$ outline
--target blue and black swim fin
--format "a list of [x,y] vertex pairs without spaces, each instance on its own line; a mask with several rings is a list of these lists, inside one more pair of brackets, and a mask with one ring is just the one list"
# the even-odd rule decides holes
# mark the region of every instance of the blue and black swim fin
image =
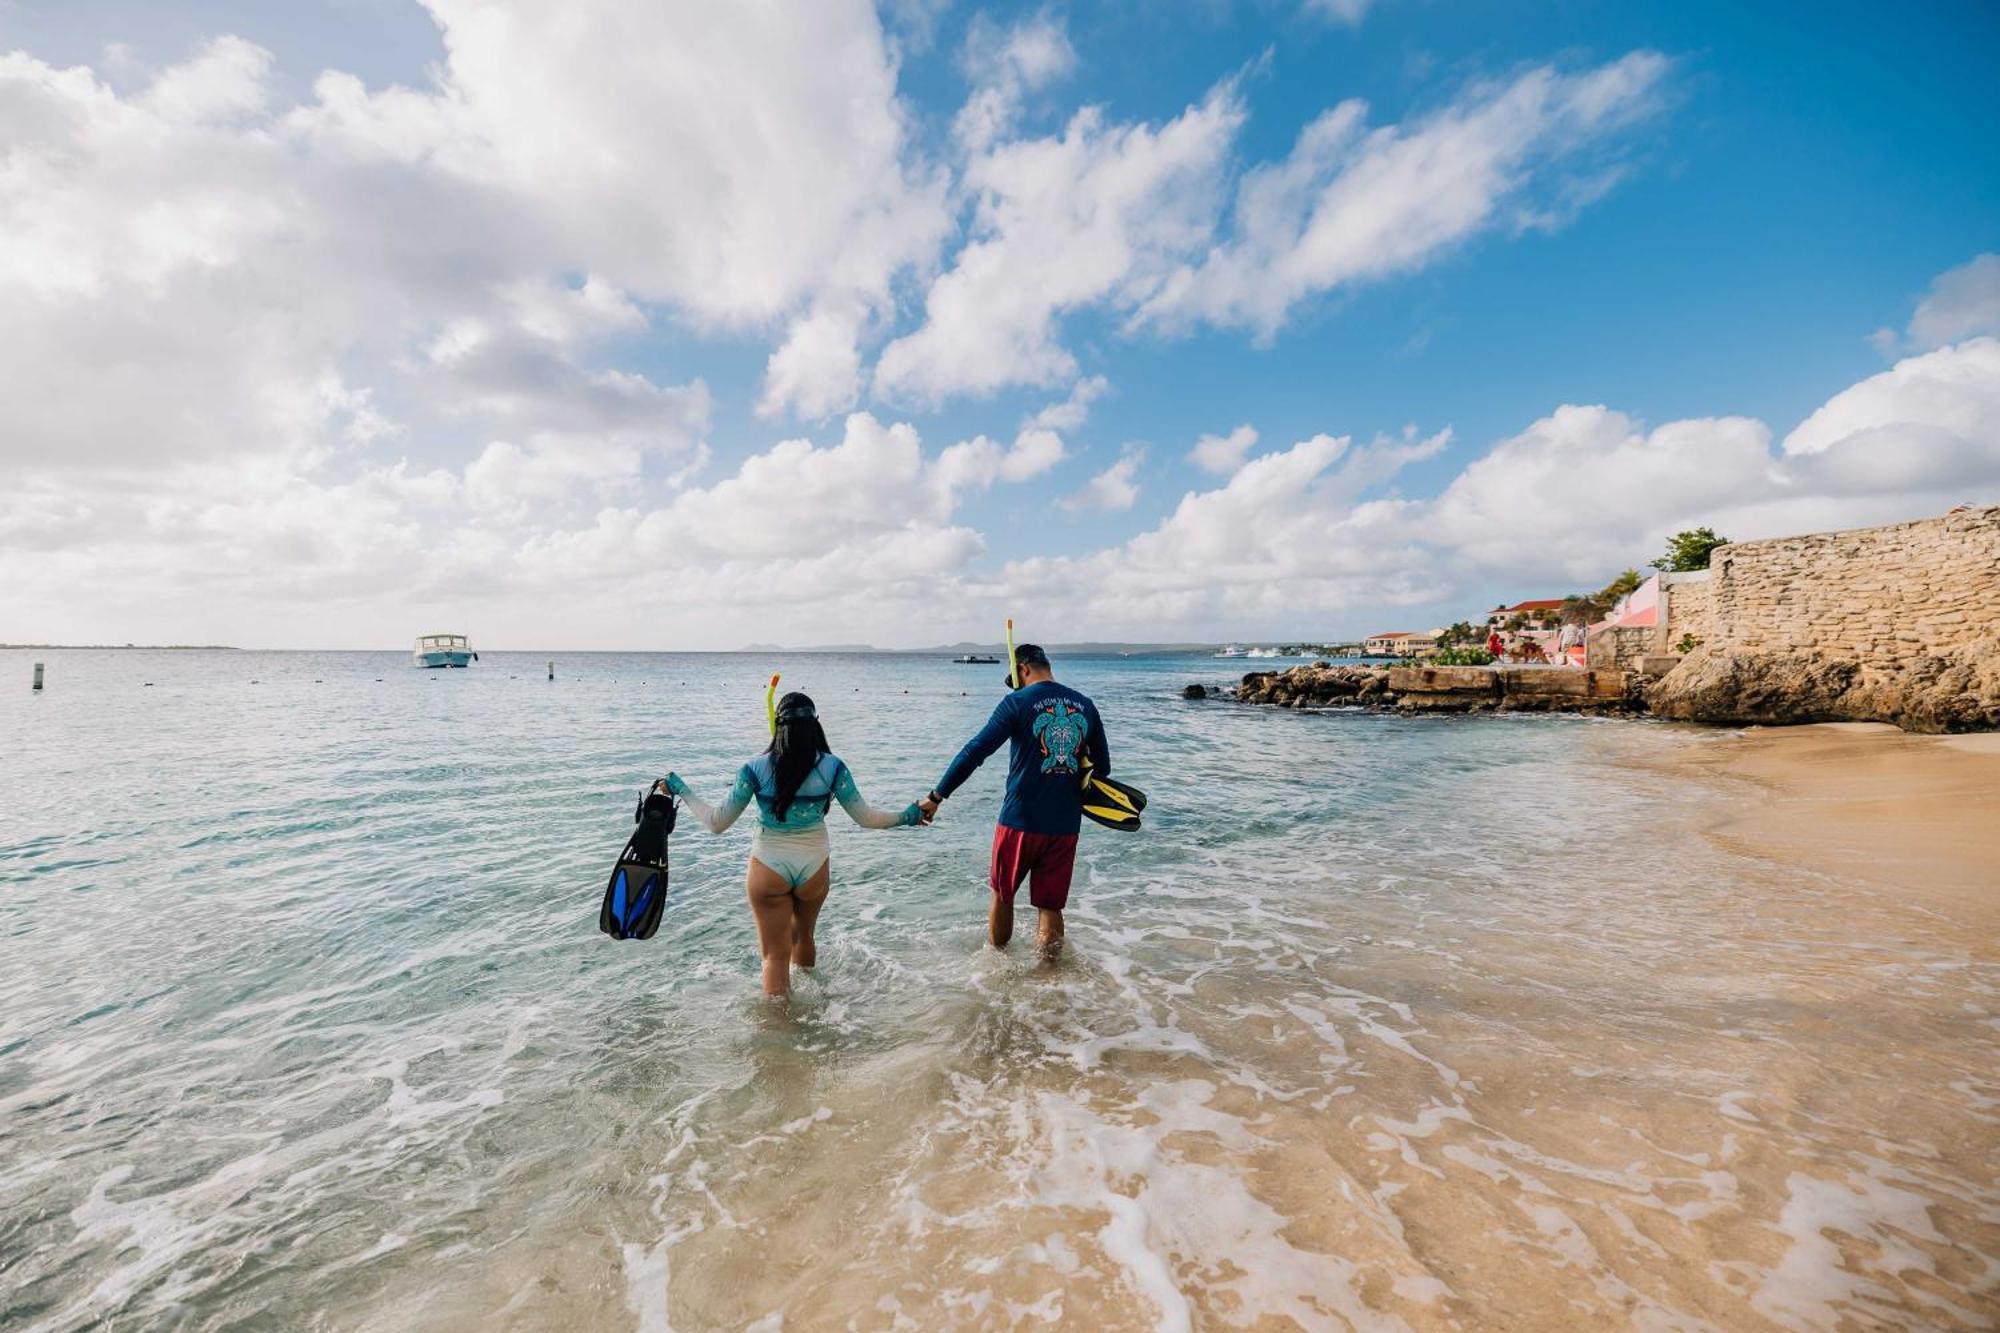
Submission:
[[637,827],[614,867],[604,894],[599,920],[600,930],[616,939],[649,939],[659,926],[669,886],[668,840],[678,816],[675,801],[658,785],[641,800],[633,813]]

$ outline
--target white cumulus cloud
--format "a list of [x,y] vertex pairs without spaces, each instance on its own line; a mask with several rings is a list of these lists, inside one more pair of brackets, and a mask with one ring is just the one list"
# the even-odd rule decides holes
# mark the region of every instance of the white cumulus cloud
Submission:
[[[1708,522],[1737,537],[1910,516],[1993,495],[2000,470],[2000,363],[1991,254],[1940,276],[1910,322],[1904,360],[1838,393],[1784,436],[1747,417],[1700,417],[1650,426],[1606,405],[1562,405],[1451,471],[1449,431],[1352,438],[1332,430],[1259,455],[1254,424],[1198,440],[1190,457],[1212,477],[1161,512],[1146,512],[1139,451],[1086,467],[1070,447],[1109,387],[1080,331],[1136,340],[1214,326],[1273,336],[1312,299],[1428,264],[1478,235],[1555,224],[1615,178],[1623,131],[1658,104],[1668,65],[1645,51],[1591,69],[1530,68],[1392,124],[1350,101],[1320,113],[1276,160],[1244,162],[1248,96],[1228,78],[1176,114],[1137,123],[1098,105],[1047,116],[1080,58],[1053,9],[1006,27],[975,21],[962,57],[971,92],[951,124],[918,127],[898,90],[900,48],[863,0],[797,6],[430,0],[441,56],[415,86],[378,86],[333,70],[293,97],[266,49],[222,35],[160,71],[121,56],[98,70],[0,54],[0,559],[12,572],[8,622],[32,637],[395,644],[422,623],[485,623],[518,643],[715,646],[748,639],[950,638],[1011,602],[1159,635],[1435,600],[1492,573],[1584,583],[1648,555],[1671,527]],[[1027,481],[1093,513],[1136,511],[1139,534],[1080,556],[1008,564],[974,523],[985,493]],[[736,418],[678,358],[681,345],[719,337],[765,361],[752,405],[764,420],[794,418],[716,469],[712,434]],[[1050,400],[985,434],[971,424],[927,448],[913,423],[857,408],[869,395],[925,403],[1044,386]],[[899,30],[914,43],[937,11],[915,0]]]
[[2000,334],[2000,254],[1984,253],[1937,276],[1917,306],[1902,338],[1886,327],[1872,337],[1885,353],[1893,354],[1902,346],[1924,351],[1978,335]]
[[1118,461],[1094,475],[1078,490],[1060,501],[1063,507],[1075,511],[1121,512],[1132,508],[1139,495],[1137,472],[1143,461],[1143,452],[1129,449]]
[[1204,471],[1225,475],[1232,474],[1244,465],[1249,451],[1256,443],[1259,437],[1254,427],[1246,423],[1238,426],[1225,435],[1206,434],[1200,437],[1189,453],[1188,458]]
[[1284,160],[1254,165],[1231,185],[1235,149],[1250,112],[1234,79],[1162,125],[1114,123],[1100,107],[1085,107],[1055,137],[1008,137],[1019,79],[976,89],[962,116],[960,140],[971,150],[959,183],[972,202],[971,237],[927,290],[921,326],[889,342],[875,366],[874,387],[890,399],[926,403],[1023,384],[1046,385],[1076,373],[1077,362],[1061,338],[1064,317],[1094,307],[1117,313],[1127,333],[1181,333],[1203,324],[1247,328],[1268,340],[1302,301],[1356,283],[1418,268],[1485,230],[1553,227],[1611,187],[1619,168],[1603,156],[1624,129],[1656,108],[1669,62],[1657,53],[1642,51],[1576,74],[1540,66],[1504,83],[1476,85],[1442,109],[1408,123],[1370,128],[1366,103],[1346,101],[1313,119]]
[[1165,273],[1171,260],[1206,243],[1226,155],[1245,114],[1232,86],[1225,85],[1160,126],[1112,124],[1100,108],[1087,108],[1073,116],[1059,137],[1005,141],[970,160],[963,181],[975,200],[971,237],[925,295],[923,325],[886,346],[876,365],[875,386],[893,399],[932,403],[954,394],[986,394],[1014,384],[1049,385],[1076,374],[1076,360],[1058,339],[1062,314],[1097,302],[1134,303]]
[[1528,193],[1538,179],[1555,176],[1580,153],[1651,110],[1669,63],[1657,53],[1641,51],[1592,70],[1568,75],[1550,67],[1535,68],[1504,84],[1478,87],[1444,109],[1406,125],[1369,128],[1365,102],[1346,101],[1308,123],[1285,160],[1252,168],[1238,186],[1230,236],[1196,261],[1184,262],[1138,307],[1134,324],[1181,329],[1197,321],[1248,327],[1269,338],[1302,300],[1346,285],[1417,267],[1476,234],[1507,221],[1510,204],[1521,209],[1517,221],[1546,225],[1554,215]]
[[1373,5],[1374,0],[1304,0],[1303,8],[1306,13],[1349,25],[1358,25]]
[[1080,427],[1087,418],[1091,404],[1110,390],[1109,382],[1103,375],[1081,378],[1073,385],[1067,398],[1062,402],[1049,405],[1036,413],[1030,424],[1051,430],[1072,431]]
[[1628,414],[1600,405],[1563,405],[1485,450],[1429,497],[1400,490],[1409,465],[1440,456],[1450,435],[1382,437],[1366,445],[1322,434],[1250,460],[1210,490],[1191,492],[1158,525],[1123,543],[1086,557],[1016,561],[1005,571],[1009,603],[1032,609],[1048,587],[1082,591],[1070,615],[1103,630],[1301,633],[1354,609],[1443,603],[1491,581],[1554,590],[1597,586],[1625,567],[1644,564],[1676,529],[1707,524],[1737,540],[1890,522],[1940,513],[1959,502],[2000,503],[2000,339],[1977,338],[1910,359],[1836,394],[1774,447],[1769,425],[1747,417],[1690,418],[1648,427]]
[[981,151],[1014,129],[1025,96],[1073,72],[1078,60],[1061,23],[1046,11],[1003,30],[983,14],[974,15],[961,61],[972,82],[972,91],[953,121],[953,133],[961,148],[971,152]]

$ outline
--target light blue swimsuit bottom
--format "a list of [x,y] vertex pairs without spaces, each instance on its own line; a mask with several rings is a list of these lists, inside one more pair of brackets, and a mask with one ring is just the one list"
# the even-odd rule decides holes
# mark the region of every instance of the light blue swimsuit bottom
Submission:
[[847,766],[834,755],[824,754],[808,774],[781,818],[775,811],[776,781],[770,756],[760,756],[742,767],[728,796],[718,808],[699,800],[677,775],[669,774],[669,787],[711,832],[724,832],[754,800],[759,809],[759,821],[750,856],[784,879],[793,891],[807,884],[827,861],[830,847],[824,817],[836,799],[858,825],[877,829],[916,825],[922,816],[915,803],[898,812],[875,809],[864,801]]
[[822,818],[808,828],[773,828],[760,824],[753,839],[750,856],[787,881],[791,889],[796,890],[808,883],[827,862],[830,852],[830,844],[825,822]]

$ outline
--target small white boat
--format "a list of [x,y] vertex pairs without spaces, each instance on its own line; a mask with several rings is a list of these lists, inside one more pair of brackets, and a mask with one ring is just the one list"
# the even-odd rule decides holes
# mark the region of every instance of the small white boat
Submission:
[[1227,659],[1244,658],[1251,655],[1248,650],[1235,643],[1231,643],[1215,653],[1213,657]]
[[478,660],[476,652],[472,651],[466,636],[457,634],[432,634],[418,637],[412,656],[412,665],[424,668],[463,668]]
[[984,654],[968,653],[956,657],[951,660],[956,664],[972,664],[989,665],[998,664],[1000,659],[992,655]]

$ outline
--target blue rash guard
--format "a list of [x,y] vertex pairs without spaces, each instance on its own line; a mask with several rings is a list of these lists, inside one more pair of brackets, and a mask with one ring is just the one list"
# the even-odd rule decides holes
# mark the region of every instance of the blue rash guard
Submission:
[[1044,681],[1013,692],[1000,702],[983,728],[958,753],[935,788],[940,797],[949,797],[1004,742],[1012,741],[1006,791],[997,823],[1028,833],[1076,836],[1082,817],[1081,767],[1086,756],[1098,775],[1110,774],[1110,757],[1101,720],[1093,702],[1081,693],[1054,681]]
[[768,754],[757,756],[741,768],[729,794],[719,806],[711,806],[694,795],[684,780],[674,773],[667,774],[668,787],[711,832],[721,833],[731,826],[754,799],[760,816],[750,854],[796,888],[803,887],[829,858],[829,843],[824,818],[836,799],[857,824],[872,829],[912,826],[920,822],[920,810],[914,803],[899,812],[875,809],[865,801],[844,761],[830,754],[822,754],[781,817],[775,810],[777,782],[773,760]]

